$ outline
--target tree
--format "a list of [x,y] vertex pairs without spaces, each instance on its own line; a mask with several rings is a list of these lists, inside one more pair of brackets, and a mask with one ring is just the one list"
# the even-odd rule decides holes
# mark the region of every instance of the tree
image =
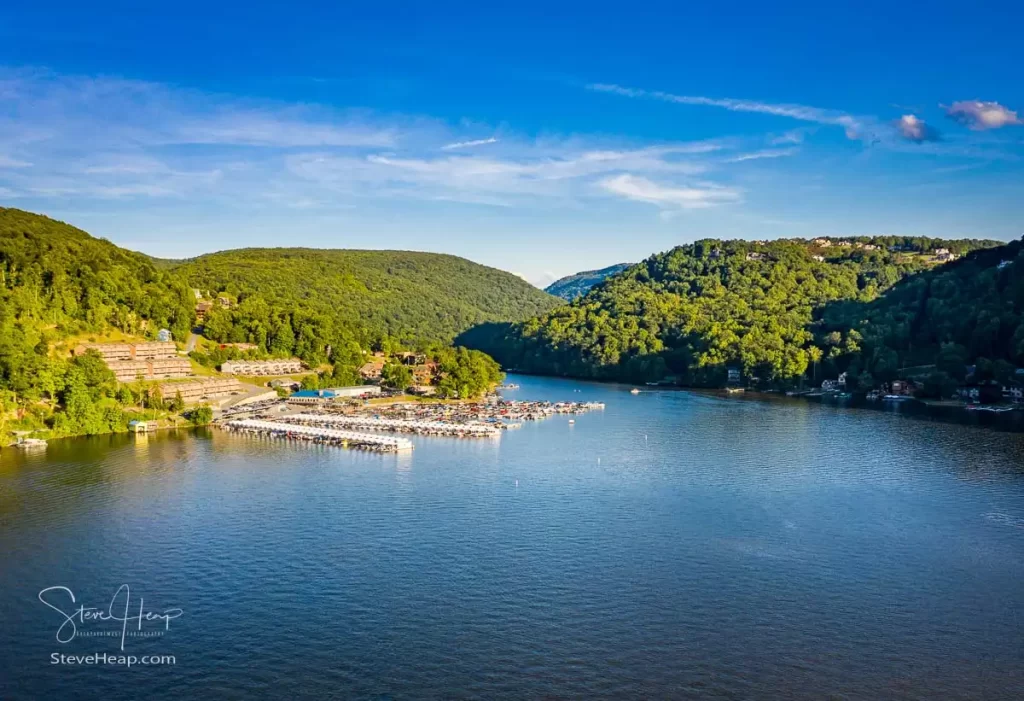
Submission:
[[171,401],[167,405],[168,410],[176,413],[182,411],[186,405],[180,391],[177,391]]
[[413,379],[413,374],[410,368],[407,366],[392,360],[386,363],[382,369],[381,378],[381,384],[385,386],[397,389],[405,389],[412,385]]
[[213,416],[213,410],[207,405],[201,405],[192,409],[188,416],[188,420],[195,426],[202,426],[211,423]]

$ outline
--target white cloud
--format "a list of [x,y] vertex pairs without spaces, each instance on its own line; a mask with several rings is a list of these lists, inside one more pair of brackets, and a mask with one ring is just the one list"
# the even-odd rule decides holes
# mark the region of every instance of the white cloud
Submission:
[[591,90],[635,98],[648,98],[678,104],[719,107],[730,111],[760,113],[827,125],[841,126],[849,139],[861,139],[873,137],[865,118],[858,118],[844,112],[795,104],[775,104],[749,100],[677,95],[661,91],[651,91],[624,87],[612,84],[595,83],[587,86]]
[[535,138],[512,132],[483,139],[469,139],[466,132],[480,134],[487,125],[450,125],[428,118],[256,101],[138,81],[54,75],[50,73],[0,70],[0,82],[8,99],[0,104],[0,185],[7,196],[40,201],[61,199],[61,206],[76,206],[86,199],[171,199],[187,201],[193,207],[244,208],[249,212],[284,207],[322,212],[350,208],[359,200],[451,202],[502,208],[576,207],[595,198],[622,198],[620,175],[656,181],[684,206],[703,206],[701,197],[687,199],[687,192],[704,192],[708,203],[728,200],[729,192],[692,186],[691,179],[725,163],[710,156],[734,150],[741,142],[727,139],[640,144],[623,138],[549,135]]
[[904,115],[894,123],[898,133],[905,139],[917,143],[922,143],[928,141],[940,141],[940,136],[937,131],[927,124],[921,119],[912,114]]
[[801,144],[805,139],[806,134],[804,129],[794,129],[774,137],[769,140],[770,145],[776,146],[790,144]]
[[26,168],[31,166],[32,164],[28,162],[0,155],[0,168]]
[[675,207],[683,209],[694,209],[712,207],[720,204],[738,201],[741,197],[737,190],[710,184],[699,187],[676,187],[659,185],[645,178],[627,174],[623,174],[600,181],[600,186],[607,191],[632,200],[653,204],[663,207]]
[[1011,110],[996,102],[975,101],[958,101],[946,108],[947,116],[974,130],[996,129],[1007,126],[1024,124],[1015,111]]
[[474,147],[496,143],[500,140],[494,137],[491,138],[454,142],[441,146],[441,150],[453,150]]
[[800,151],[796,148],[787,148],[783,149],[766,149],[753,152],[745,153],[726,159],[726,162],[734,163],[762,159],[771,159],[792,156]]

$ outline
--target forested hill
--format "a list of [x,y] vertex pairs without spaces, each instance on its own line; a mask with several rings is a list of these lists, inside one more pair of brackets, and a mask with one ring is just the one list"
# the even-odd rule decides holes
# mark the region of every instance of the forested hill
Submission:
[[[669,380],[689,386],[719,386],[724,384],[729,366],[739,368],[746,378],[756,377],[768,385],[794,382],[823,357],[825,339],[819,339],[820,319],[827,307],[844,300],[870,306],[881,293],[905,277],[943,264],[942,260],[999,244],[988,241],[878,237],[841,240],[827,239],[764,242],[704,240],[657,254],[609,279],[575,302],[511,327],[498,342],[489,341],[487,350],[507,367],[544,374],[640,382]],[[857,334],[844,334],[832,357],[858,352]]]
[[817,330],[827,361],[832,358],[835,366],[825,369],[832,372],[848,371],[861,388],[900,377],[911,377],[924,381],[923,395],[946,398],[956,384],[965,380],[969,364],[977,366],[972,379],[976,382],[992,380],[1005,384],[1012,379],[1020,379],[1014,368],[1024,366],[1024,242],[1016,241],[1000,247],[976,251],[962,259],[906,279],[871,304],[842,303],[828,307]]
[[71,360],[66,353],[56,352],[56,346],[75,337],[120,335],[153,337],[160,328],[169,328],[181,339],[187,334],[195,315],[193,294],[182,277],[157,269],[146,256],[125,250],[61,222],[19,210],[0,208],[0,444],[10,440],[7,428],[32,429],[45,426],[56,435],[92,434],[126,429],[122,405],[135,403],[130,393],[115,396],[118,390],[113,375],[99,359],[86,355]]
[[631,266],[623,263],[611,266],[598,270],[585,271],[561,278],[545,288],[545,291],[567,301],[571,301],[586,294],[593,287],[611,276],[619,273]]
[[213,339],[258,342],[274,322],[270,316],[277,312],[331,317],[335,325],[349,328],[355,339],[364,345],[385,336],[408,343],[447,342],[467,328],[487,321],[518,321],[551,309],[560,301],[514,275],[451,255],[401,251],[280,248],[276,249],[239,249],[201,256],[173,268],[197,288],[210,293],[225,292],[242,302],[231,310],[214,314],[205,326]]
[[147,256],[120,248],[106,240],[94,238],[82,230],[44,216],[8,208],[0,208],[0,323],[4,324],[0,339],[9,341],[11,326],[17,323],[20,333],[27,333],[37,341],[42,329],[52,336],[113,328],[128,334],[138,334],[147,329],[169,328],[180,336],[186,335],[194,318],[194,297],[182,277],[159,269]]

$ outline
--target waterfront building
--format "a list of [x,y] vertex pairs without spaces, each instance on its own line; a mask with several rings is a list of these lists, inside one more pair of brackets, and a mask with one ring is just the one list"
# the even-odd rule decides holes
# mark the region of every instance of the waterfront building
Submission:
[[267,375],[285,375],[305,371],[300,360],[293,358],[289,359],[243,361],[225,361],[221,366],[221,371],[227,374],[256,376]]
[[413,367],[413,373],[414,383],[418,385],[431,385],[439,370],[438,365],[435,361],[429,361]]
[[165,341],[155,342],[123,343],[82,343],[75,347],[72,354],[76,356],[82,355],[89,350],[96,350],[106,362],[122,360],[142,360],[177,357],[176,347],[173,342]]
[[327,406],[339,400],[349,398],[357,398],[369,396],[380,396],[381,388],[375,385],[361,385],[356,386],[314,390],[301,390],[294,393],[288,398],[287,403],[292,406]]
[[287,399],[287,403],[291,406],[325,406],[336,401],[336,396],[334,392],[330,390],[301,390],[295,392]]
[[182,382],[165,382],[158,385],[158,389],[165,400],[171,400],[179,393],[186,404],[242,392],[244,387],[236,378],[222,378],[210,377],[208,378],[197,378]]
[[357,398],[367,396],[380,396],[382,391],[380,386],[374,385],[357,385],[355,386],[350,386],[333,388],[329,388],[327,391],[333,392],[336,398]]
[[359,372],[361,377],[365,380],[380,380],[385,361],[383,357],[375,357],[360,367]]
[[191,362],[186,358],[174,357],[167,358],[107,361],[107,367],[112,371],[119,382],[130,382],[139,378],[148,379],[167,379],[189,377],[192,373]]

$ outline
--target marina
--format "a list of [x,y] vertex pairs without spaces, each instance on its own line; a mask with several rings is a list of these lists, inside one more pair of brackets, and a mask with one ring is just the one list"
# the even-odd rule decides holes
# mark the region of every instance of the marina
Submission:
[[494,438],[501,435],[501,429],[494,424],[480,423],[456,423],[452,422],[378,418],[371,416],[353,416],[322,414],[299,414],[283,417],[279,420],[305,425],[332,426],[342,426],[365,430],[410,433],[421,435]]
[[522,401],[498,399],[483,402],[461,403],[399,403],[386,405],[351,407],[333,413],[331,415],[369,417],[396,420],[423,422],[438,422],[450,425],[478,424],[483,423],[502,429],[513,428],[520,422],[539,420],[558,414],[577,415],[606,408],[602,402],[570,402]]
[[313,443],[389,453],[412,450],[413,444],[408,439],[381,436],[322,427],[307,426],[255,419],[240,419],[226,422],[220,425],[226,430],[257,435],[270,438],[308,441]]

